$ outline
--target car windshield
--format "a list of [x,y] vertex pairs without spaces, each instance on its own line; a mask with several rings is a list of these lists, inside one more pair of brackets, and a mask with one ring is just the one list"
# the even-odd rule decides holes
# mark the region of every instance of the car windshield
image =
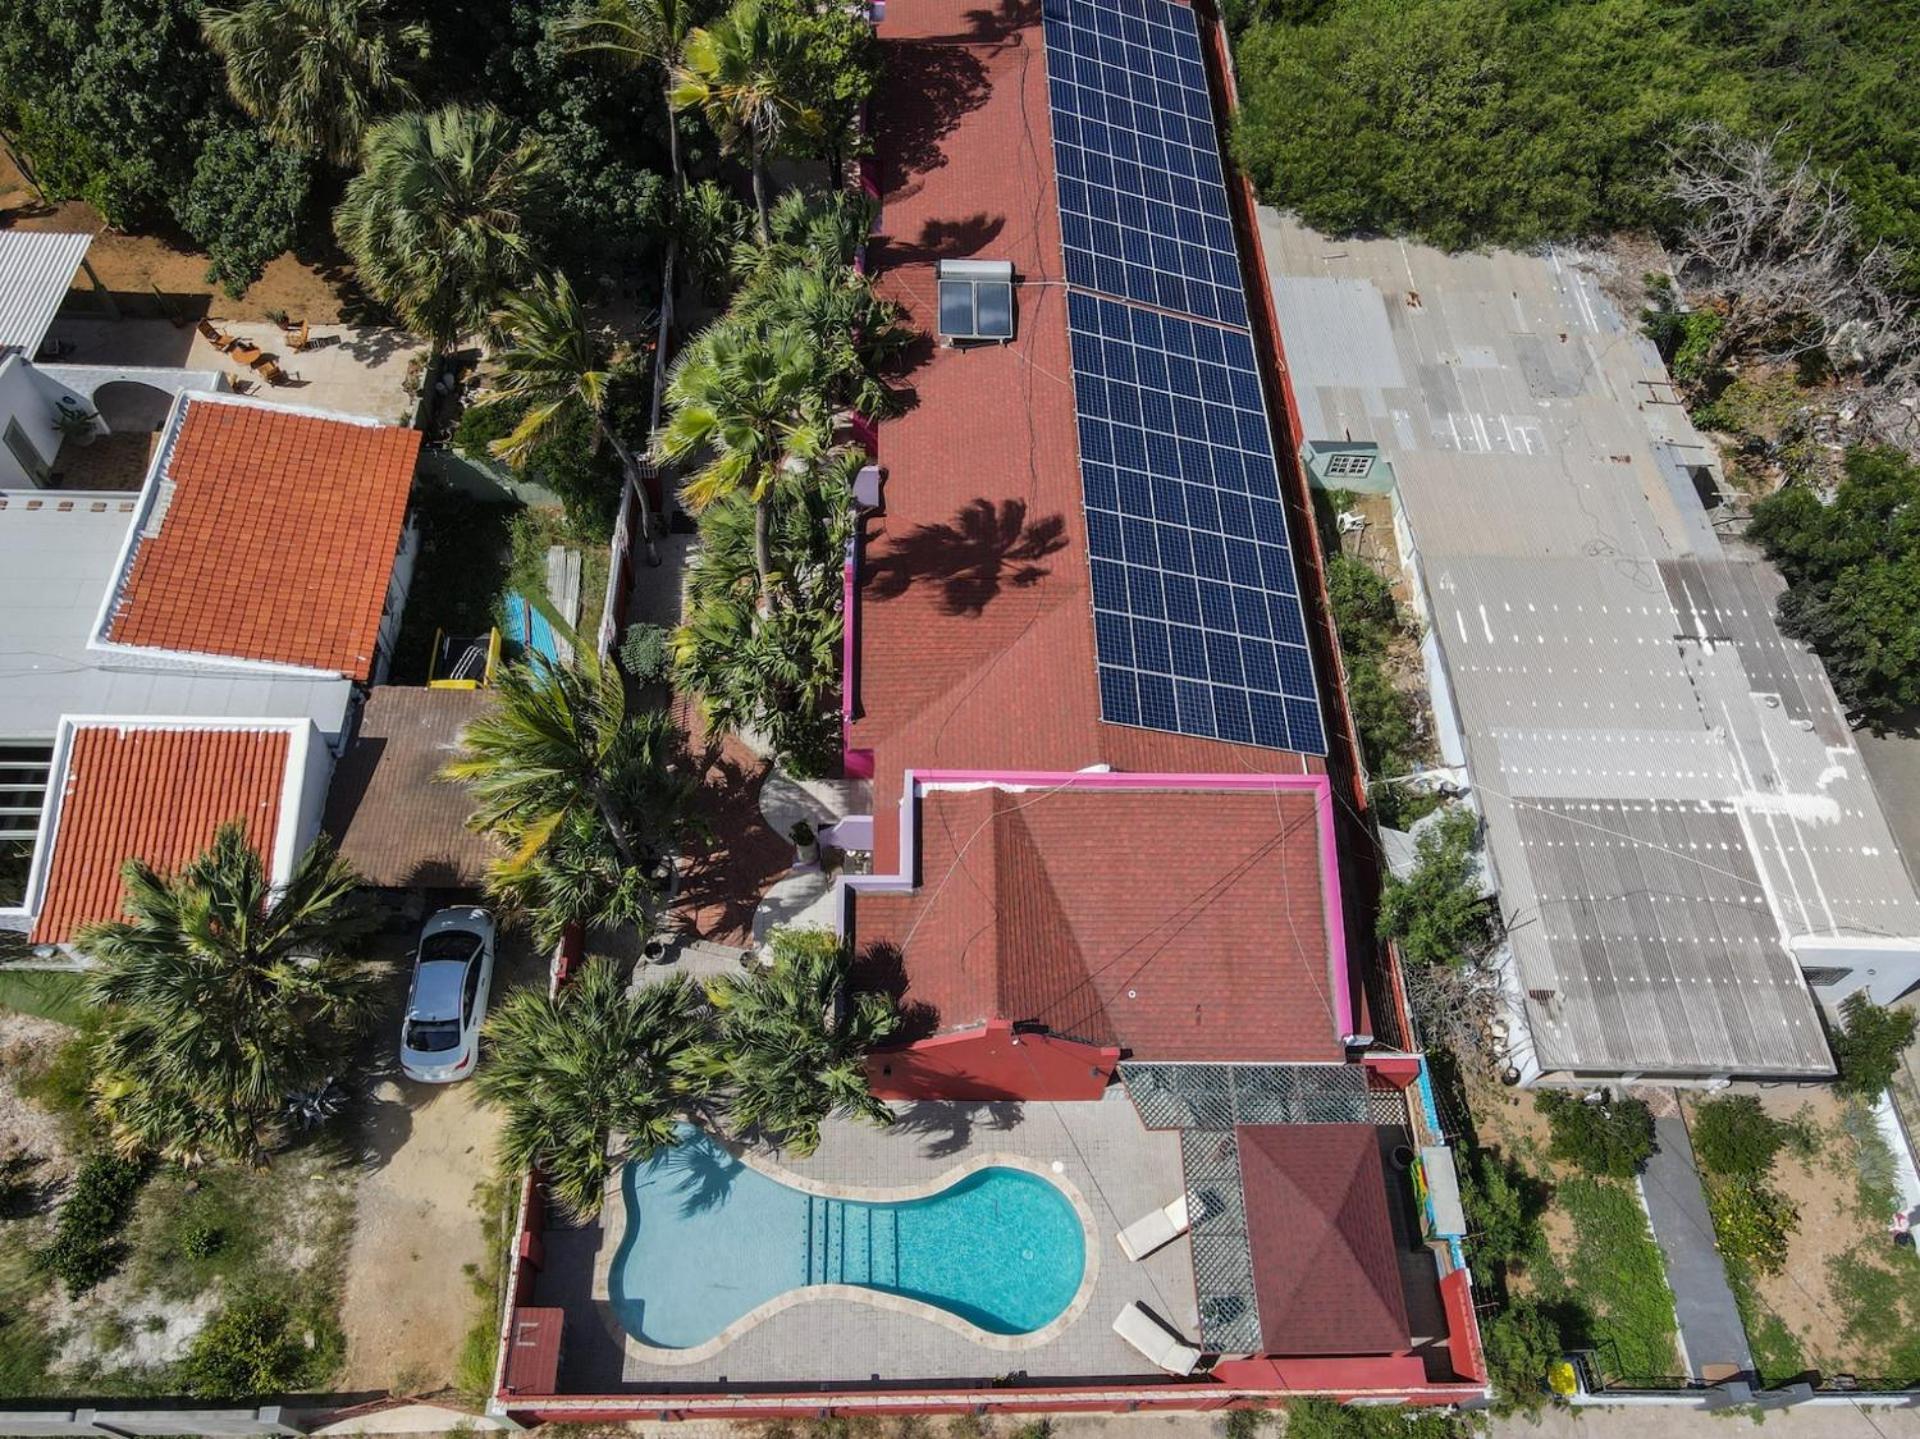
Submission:
[[406,1025],[405,1046],[409,1051],[429,1053],[449,1051],[457,1047],[460,1041],[460,1024],[455,1020],[425,1021],[411,1020]]
[[440,931],[424,938],[419,949],[419,961],[423,966],[433,962],[465,962],[479,948],[479,937],[470,931],[457,929]]

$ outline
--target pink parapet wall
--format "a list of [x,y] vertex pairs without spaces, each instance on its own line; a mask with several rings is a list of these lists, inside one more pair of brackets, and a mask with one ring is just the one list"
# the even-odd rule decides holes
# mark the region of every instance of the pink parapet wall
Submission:
[[[917,809],[922,791],[929,786],[977,786],[1016,789],[1157,790],[1252,792],[1308,791],[1314,794],[1325,922],[1338,1035],[1343,1041],[1357,1034],[1336,845],[1331,781],[1325,774],[1184,774],[1155,772],[908,770],[903,777],[897,873],[846,877],[840,882],[848,892],[898,892],[913,889],[919,835]],[[841,925],[844,934],[847,916],[843,905]]]

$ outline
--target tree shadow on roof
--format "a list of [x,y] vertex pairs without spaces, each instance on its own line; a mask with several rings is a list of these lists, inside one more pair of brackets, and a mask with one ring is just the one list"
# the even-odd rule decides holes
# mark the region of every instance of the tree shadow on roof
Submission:
[[906,1044],[931,1037],[940,1031],[940,1015],[936,1006],[906,997],[910,983],[902,951],[890,941],[876,941],[856,955],[851,974],[851,987],[858,991],[878,991],[894,1000],[902,1019],[902,1026],[889,1040],[890,1045]]
[[888,137],[881,156],[881,191],[894,200],[918,177],[947,164],[943,142],[959,127],[963,117],[984,104],[991,90],[984,61],[968,50],[947,44],[902,40],[888,49],[888,79],[875,129]]
[[987,250],[1005,229],[1005,216],[990,215],[983,211],[961,220],[930,219],[924,224],[917,240],[909,240],[904,237],[876,236],[873,245],[876,268],[882,270],[899,265],[976,256]]
[[951,522],[920,526],[868,561],[869,593],[878,600],[897,598],[918,582],[941,586],[943,607],[950,615],[976,617],[1006,588],[1027,588],[1037,583],[1051,571],[1042,561],[1066,547],[1065,518],[1061,513],[1030,521],[1026,500],[1011,497],[998,503],[979,497],[964,506]]

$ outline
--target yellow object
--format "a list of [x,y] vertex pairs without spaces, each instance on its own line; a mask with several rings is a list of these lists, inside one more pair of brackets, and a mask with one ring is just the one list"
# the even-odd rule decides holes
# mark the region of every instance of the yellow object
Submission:
[[1549,1387],[1552,1393],[1561,1398],[1569,1398],[1578,1391],[1578,1383],[1574,1367],[1571,1362],[1563,1359],[1554,1363],[1550,1368],[1548,1378]]
[[491,685],[499,664],[502,646],[502,634],[495,626],[489,632],[486,646],[484,668],[480,675],[441,676],[440,670],[443,660],[446,637],[444,631],[437,628],[432,650],[428,683],[429,688],[471,690]]

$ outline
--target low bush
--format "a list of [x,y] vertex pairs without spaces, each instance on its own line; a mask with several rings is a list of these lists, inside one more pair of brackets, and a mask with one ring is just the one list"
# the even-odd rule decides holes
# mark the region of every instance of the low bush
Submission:
[[1477,815],[1462,805],[1440,816],[1417,839],[1413,869],[1407,877],[1389,876],[1383,891],[1378,921],[1379,936],[1397,942],[1407,963],[1460,965],[1486,957],[1495,939],[1495,916],[1481,890]]
[[1474,1254],[1477,1270],[1483,1263],[1495,1276],[1523,1264],[1539,1243],[1539,1219],[1547,1201],[1543,1186],[1521,1167],[1488,1150],[1480,1150],[1462,1175],[1461,1196],[1468,1228],[1468,1243]]
[[149,1174],[147,1164],[104,1152],[87,1158],[76,1175],[71,1192],[59,1212],[53,1237],[39,1255],[39,1262],[61,1279],[71,1298],[88,1291],[117,1270],[125,1254],[118,1237],[131,1214],[138,1195]]
[[637,622],[627,628],[621,640],[618,651],[621,668],[636,683],[646,684],[666,679],[671,668],[670,631],[661,626]]
[[1482,1325],[1482,1338],[1489,1375],[1495,1391],[1495,1411],[1502,1414],[1537,1411],[1545,1401],[1548,1371],[1564,1352],[1558,1327],[1550,1314],[1531,1298],[1515,1297]]
[[291,1392],[325,1380],[338,1350],[337,1336],[324,1335],[283,1300],[263,1295],[250,1295],[229,1302],[203,1328],[179,1367],[179,1376],[187,1392],[197,1397],[228,1400]]
[[1869,1100],[1876,1099],[1889,1085],[1898,1069],[1901,1055],[1914,1038],[1918,1020],[1910,1011],[1889,1009],[1876,1004],[1863,992],[1857,991],[1846,998],[1841,1005],[1842,1026],[1829,1036],[1839,1074],[1834,1088],[1843,1095]]
[[1798,1209],[1781,1193],[1753,1177],[1711,1179],[1705,1188],[1719,1248],[1728,1261],[1758,1275],[1778,1275],[1785,1267],[1789,1243],[1799,1224]]
[[1384,650],[1392,634],[1401,626],[1398,607],[1388,581],[1363,560],[1343,552],[1333,554],[1326,565],[1329,600],[1341,647],[1349,655],[1378,654]]
[[1549,1121],[1551,1136],[1549,1154],[1591,1174],[1626,1180],[1634,1176],[1654,1150],[1652,1114],[1644,1102],[1600,1090],[1598,1099],[1590,1101],[1569,1090],[1543,1089],[1536,1094],[1535,1106]]
[[1726,1095],[1703,1101],[1696,1109],[1691,1137],[1696,1154],[1708,1172],[1725,1177],[1752,1177],[1766,1174],[1788,1139],[1787,1126],[1766,1113],[1754,1095]]

